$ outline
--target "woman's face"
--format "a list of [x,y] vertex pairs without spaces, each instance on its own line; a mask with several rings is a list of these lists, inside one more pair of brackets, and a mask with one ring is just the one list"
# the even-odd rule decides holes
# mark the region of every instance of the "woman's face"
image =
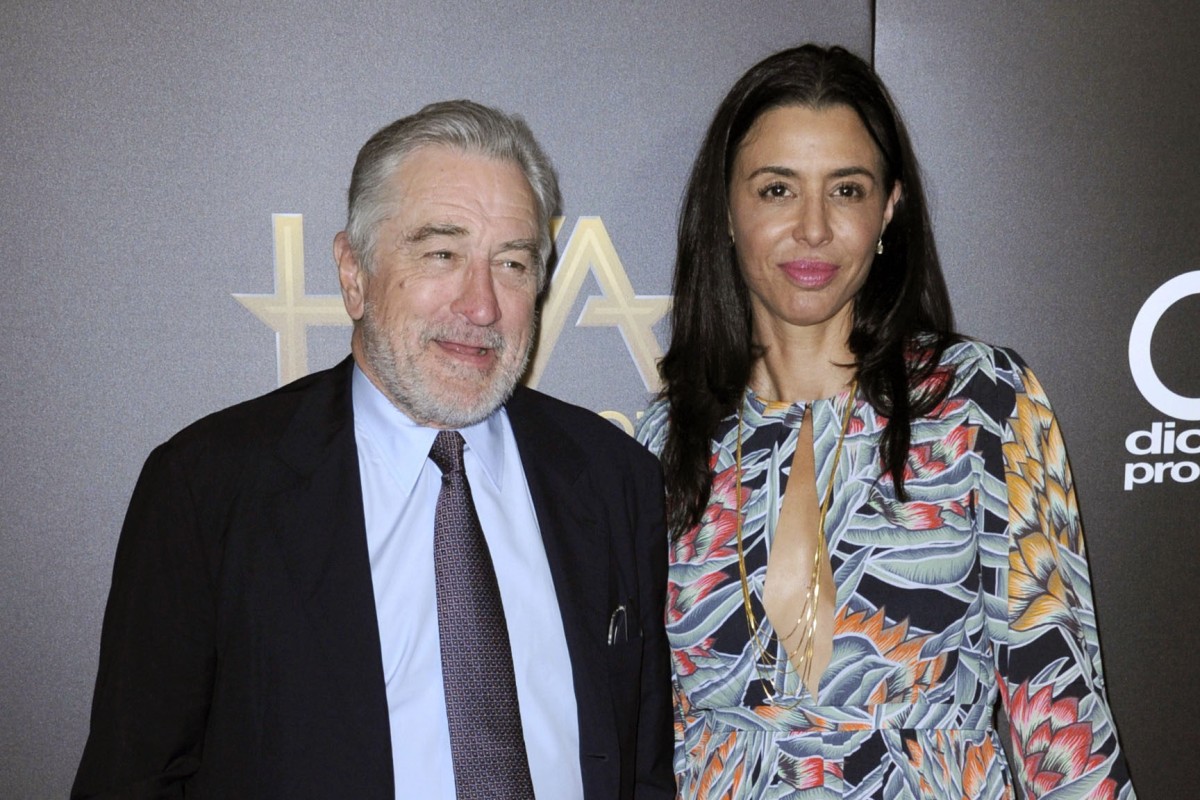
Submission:
[[901,188],[883,185],[883,158],[855,111],[845,105],[815,109],[804,106],[788,106],[771,109],[759,117],[746,135],[735,156],[729,190],[730,226],[741,271],[749,289],[756,335],[761,338],[768,326],[779,333],[790,327],[844,325],[849,332],[853,299],[867,278],[881,232],[891,218]]

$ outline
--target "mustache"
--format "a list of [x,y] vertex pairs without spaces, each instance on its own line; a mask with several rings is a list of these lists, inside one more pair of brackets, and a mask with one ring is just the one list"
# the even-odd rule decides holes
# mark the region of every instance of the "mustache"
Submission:
[[421,335],[421,344],[427,344],[434,340],[453,341],[467,346],[493,350],[499,354],[505,351],[507,343],[502,334],[492,328],[450,323],[434,325],[426,328]]

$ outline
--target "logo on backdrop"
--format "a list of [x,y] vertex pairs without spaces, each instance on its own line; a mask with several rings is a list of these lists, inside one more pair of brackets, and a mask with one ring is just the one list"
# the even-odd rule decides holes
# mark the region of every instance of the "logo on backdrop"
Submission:
[[[589,271],[593,274],[603,294],[589,296],[575,325],[579,327],[616,327],[620,332],[630,356],[648,392],[658,391],[657,361],[663,354],[653,329],[670,308],[670,296],[636,295],[600,217],[579,217],[558,262],[542,310],[538,344],[525,384],[537,387]],[[340,295],[308,295],[305,291],[302,214],[273,214],[275,292],[271,294],[233,294],[235,299],[276,332],[279,385],[284,384],[308,374],[307,330],[314,326],[351,326]],[[629,433],[634,432],[630,416],[617,411],[604,411],[600,414],[622,426]],[[552,235],[556,240],[565,220],[556,217],[552,222]]]
[[1126,436],[1125,445],[1129,454],[1146,460],[1128,462],[1125,466],[1124,488],[1128,491],[1139,485],[1168,482],[1189,483],[1200,478],[1200,427],[1183,428],[1178,422],[1200,422],[1200,397],[1192,398],[1181,395],[1168,388],[1158,376],[1151,359],[1151,346],[1155,328],[1167,310],[1183,298],[1200,293],[1200,270],[1179,275],[1167,281],[1149,296],[1136,317],[1131,330],[1128,349],[1130,370],[1136,386],[1147,401],[1162,414],[1173,419],[1152,422],[1149,429],[1135,431]]

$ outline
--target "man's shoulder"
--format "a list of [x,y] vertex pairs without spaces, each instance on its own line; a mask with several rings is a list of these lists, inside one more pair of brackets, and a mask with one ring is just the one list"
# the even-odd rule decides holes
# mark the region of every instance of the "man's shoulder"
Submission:
[[310,408],[312,413],[332,420],[343,407],[348,410],[349,367],[346,361],[332,368],[315,372],[257,397],[243,401],[207,415],[183,428],[163,444],[162,448],[173,450],[205,449],[247,451],[258,445],[277,441],[295,422],[297,415]]
[[548,435],[564,437],[593,454],[610,453],[639,462],[645,459],[654,460],[648,451],[616,425],[593,411],[524,386],[518,386],[508,404],[509,415],[516,427],[537,426]]

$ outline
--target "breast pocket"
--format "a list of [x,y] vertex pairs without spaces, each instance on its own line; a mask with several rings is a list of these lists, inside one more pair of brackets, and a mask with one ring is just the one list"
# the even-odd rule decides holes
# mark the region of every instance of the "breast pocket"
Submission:
[[624,603],[618,604],[611,613],[606,640],[607,659],[611,686],[619,712],[623,705],[637,701],[643,650],[643,638],[638,611],[632,600],[627,599]]

